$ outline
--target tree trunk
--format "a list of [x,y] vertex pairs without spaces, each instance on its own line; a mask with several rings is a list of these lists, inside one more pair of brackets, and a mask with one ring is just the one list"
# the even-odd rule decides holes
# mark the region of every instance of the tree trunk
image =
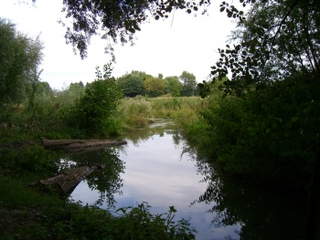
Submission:
[[49,140],[41,138],[43,144],[45,148],[52,150],[61,150],[71,152],[80,152],[89,150],[93,150],[101,148],[115,146],[127,144],[128,143],[124,140],[107,140],[103,139],[81,140]]

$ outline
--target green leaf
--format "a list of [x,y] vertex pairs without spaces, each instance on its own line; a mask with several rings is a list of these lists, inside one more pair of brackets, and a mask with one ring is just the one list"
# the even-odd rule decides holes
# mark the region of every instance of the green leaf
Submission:
[[249,127],[248,126],[247,131],[252,132],[254,131],[254,128],[253,127]]
[[292,122],[297,122],[299,119],[299,117],[294,117],[290,120],[292,120]]
[[169,206],[170,213],[171,212],[177,212],[177,210],[173,207],[175,206]]
[[293,125],[293,123],[291,122],[287,122],[286,125],[287,128],[291,128]]

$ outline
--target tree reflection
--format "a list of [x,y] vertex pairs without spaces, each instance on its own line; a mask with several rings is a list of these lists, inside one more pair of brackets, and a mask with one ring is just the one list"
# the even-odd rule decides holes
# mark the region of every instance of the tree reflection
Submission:
[[119,159],[119,151],[123,147],[116,147],[114,148],[106,148],[90,152],[83,152],[79,154],[66,155],[64,159],[67,163],[74,162],[72,163],[78,167],[85,166],[91,167],[94,166],[99,166],[99,170],[92,173],[86,177],[87,183],[91,190],[98,190],[100,195],[99,199],[96,201],[96,205],[101,206],[104,202],[110,207],[114,207],[116,203],[114,198],[114,194],[117,193],[121,194],[120,188],[123,186],[123,180],[119,174],[124,173],[125,166],[123,161]]
[[205,192],[194,201],[192,205],[201,203],[210,204],[211,208],[206,212],[212,215],[212,222],[214,227],[222,227],[240,224],[241,228],[238,233],[240,238],[245,240],[252,239],[302,239],[304,231],[304,218],[306,202],[301,196],[290,194],[283,189],[285,191],[280,192],[273,189],[268,189],[247,184],[239,179],[234,179],[216,170],[219,169],[213,165],[208,163],[207,159],[200,157],[195,149],[185,144],[183,150],[183,154],[188,154],[194,160],[199,172],[203,177],[203,181],[208,184]]
[[140,143],[145,142],[150,138],[151,138],[155,135],[160,135],[158,136],[163,137],[165,132],[167,132],[175,126],[174,123],[162,120],[158,120],[157,122],[151,124],[147,127],[140,129],[136,131],[133,131],[127,134],[126,137],[127,140],[131,140],[134,146],[139,146]]

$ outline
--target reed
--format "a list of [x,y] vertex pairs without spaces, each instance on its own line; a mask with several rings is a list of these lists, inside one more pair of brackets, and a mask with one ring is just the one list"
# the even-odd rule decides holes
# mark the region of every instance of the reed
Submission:
[[196,97],[187,97],[171,98],[167,98],[162,97],[158,98],[147,99],[152,103],[152,107],[155,117],[160,118],[169,118],[174,119],[178,123],[182,123],[186,121],[190,121],[192,119],[196,118],[198,112],[201,108],[203,104],[203,99]]
[[156,118],[167,118],[174,119],[178,122],[188,121],[196,117],[196,113],[200,110],[204,103],[204,100],[198,97],[180,97],[178,98],[168,97],[148,98],[140,97],[135,98],[127,98],[123,100],[119,109],[119,120],[121,120],[126,128],[130,128],[143,127],[154,120]]
[[143,127],[145,126],[154,118],[151,103],[144,98],[126,98],[122,100],[122,101],[119,108],[119,112],[118,117],[120,122],[121,121],[122,122],[125,128],[130,128]]

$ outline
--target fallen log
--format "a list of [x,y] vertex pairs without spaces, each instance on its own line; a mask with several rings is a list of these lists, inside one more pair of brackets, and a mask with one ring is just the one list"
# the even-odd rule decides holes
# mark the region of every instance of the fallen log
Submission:
[[117,146],[127,144],[127,141],[123,140],[109,140],[101,139],[79,140],[50,140],[41,138],[43,146],[48,149],[53,150],[61,150],[71,152],[78,152],[85,151],[89,149],[97,149],[106,147]]
[[50,178],[37,181],[29,184],[30,186],[45,187],[50,187],[57,191],[59,194],[64,195],[69,195],[82,180],[87,176],[93,172],[99,169],[103,168],[103,166],[94,166],[90,168],[86,166],[83,166],[83,167],[68,169],[63,170],[60,172],[55,176]]

